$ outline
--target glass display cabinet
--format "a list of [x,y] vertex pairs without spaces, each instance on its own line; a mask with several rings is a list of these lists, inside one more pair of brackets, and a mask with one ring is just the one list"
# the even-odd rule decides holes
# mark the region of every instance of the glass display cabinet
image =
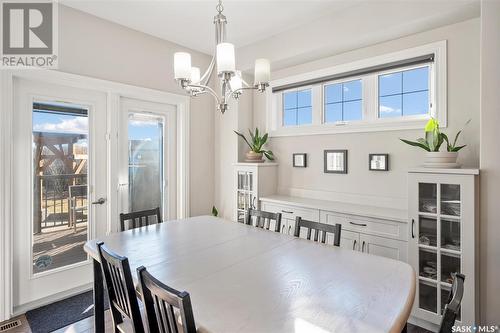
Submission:
[[478,295],[475,271],[476,256],[477,214],[476,204],[477,200],[477,180],[479,172],[477,169],[416,169],[410,171],[408,182],[409,187],[408,200],[410,231],[408,258],[416,273],[416,295],[412,315],[419,320],[423,320],[433,325],[438,325],[451,288],[452,273],[459,272],[466,276],[464,296],[462,302],[462,309],[457,320],[466,325],[476,324],[476,299]]
[[234,220],[238,222],[244,223],[246,213],[249,208],[258,209],[259,201],[259,197],[276,193],[277,179],[277,163],[264,162],[266,163],[235,163],[235,195],[236,205],[235,209]]

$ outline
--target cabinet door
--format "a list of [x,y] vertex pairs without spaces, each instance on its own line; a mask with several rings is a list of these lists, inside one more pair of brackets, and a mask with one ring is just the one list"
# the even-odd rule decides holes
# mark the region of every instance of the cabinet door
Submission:
[[[359,233],[346,230],[342,230],[341,232],[340,247],[342,248],[354,250],[359,250],[361,249],[360,244],[360,235]],[[330,234],[327,234],[327,243],[329,244],[333,244],[333,241],[334,235]]]
[[367,253],[381,256],[397,260],[403,261],[407,261],[407,243],[403,241],[394,240],[380,237],[361,234],[360,237],[360,251]]

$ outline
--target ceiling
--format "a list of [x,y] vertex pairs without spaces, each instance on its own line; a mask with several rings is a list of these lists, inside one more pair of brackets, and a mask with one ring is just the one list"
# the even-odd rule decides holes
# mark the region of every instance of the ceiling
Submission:
[[[61,0],[63,4],[99,17],[178,44],[208,54],[212,53],[214,46],[214,34],[213,17],[216,13],[217,0],[192,1],[152,0]],[[277,0],[271,1],[257,0],[251,1],[237,0],[223,1],[225,15],[228,20],[227,40],[239,47],[254,43],[258,41],[310,22],[322,16],[336,12],[353,5],[360,0],[326,1],[297,1]]]

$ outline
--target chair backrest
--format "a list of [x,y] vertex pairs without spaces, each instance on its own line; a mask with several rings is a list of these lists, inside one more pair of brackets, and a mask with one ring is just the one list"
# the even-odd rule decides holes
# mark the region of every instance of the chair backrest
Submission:
[[[296,220],[294,234],[295,237],[299,237],[301,228],[307,228],[307,239],[311,240],[312,229],[315,231],[314,236],[314,241],[319,241],[322,243],[326,243],[326,237],[328,232],[334,234],[334,238],[333,245],[340,246],[341,226],[340,224],[331,225],[305,220],[300,217],[296,217]],[[318,238],[321,231],[321,239]]]
[[122,316],[131,319],[133,328],[135,333],[140,333],[144,332],[142,321],[130,268],[128,258],[120,256],[108,249],[103,242],[97,242],[102,270],[106,284],[113,321],[115,327],[122,322]]
[[142,266],[137,269],[140,291],[146,311],[147,322],[150,333],[176,333],[180,332],[187,333],[196,333],[196,327],[189,293],[184,291],[180,292],[166,285],[159,281],[147,271],[145,267]]
[[[271,225],[271,221],[275,221],[274,231],[280,232],[281,226],[281,213],[274,213],[258,210],[248,209],[245,223],[248,225],[253,225],[256,227],[262,228],[270,231]],[[255,220],[255,225],[253,221],[253,220]],[[252,218],[255,217],[255,219]]]
[[[158,206],[157,208],[148,210],[139,211],[128,213],[120,213],[120,223],[121,231],[123,231],[140,227],[156,223],[162,223],[160,209]],[[130,221],[127,228],[125,226],[126,221]],[[156,215],[156,221],[150,218]]]
[[68,194],[70,198],[82,197],[86,197],[87,195],[87,185],[70,185],[68,188],[69,193]]
[[448,299],[447,303],[444,307],[439,333],[451,333],[457,317],[459,313],[464,291],[464,285],[465,275],[458,273],[452,273],[453,279],[452,285]]

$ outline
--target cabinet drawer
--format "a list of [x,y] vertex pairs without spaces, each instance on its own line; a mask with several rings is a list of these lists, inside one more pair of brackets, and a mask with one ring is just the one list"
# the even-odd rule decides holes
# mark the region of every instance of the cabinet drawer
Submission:
[[339,214],[339,213],[325,211],[321,211],[321,222],[324,223],[331,224],[340,223],[343,230],[348,230],[372,235],[385,237],[402,240],[407,240],[407,224],[394,221],[368,218],[364,218],[356,216]]
[[287,205],[275,204],[274,203],[262,202],[261,207],[262,210],[271,212],[276,213],[282,213],[282,218],[287,219],[295,220],[296,217],[299,216],[304,219],[313,221],[318,222],[319,220],[319,210]]

